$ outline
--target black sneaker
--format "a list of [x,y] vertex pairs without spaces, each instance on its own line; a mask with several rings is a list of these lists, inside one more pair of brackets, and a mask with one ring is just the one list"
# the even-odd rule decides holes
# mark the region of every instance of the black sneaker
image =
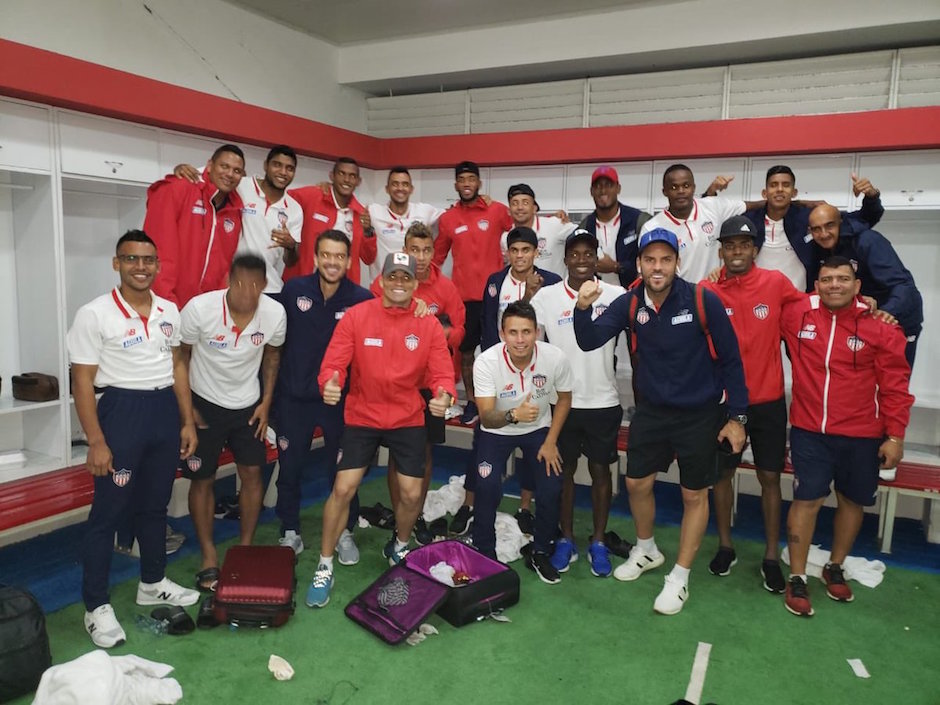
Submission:
[[526,558],[527,567],[535,571],[535,572],[542,581],[548,584],[556,584],[561,581],[560,574],[551,564],[550,556],[543,552],[532,551]]
[[417,543],[423,546],[432,543],[434,539],[434,535],[429,528],[427,523],[422,515],[419,515],[415,523],[413,530],[414,537]]
[[427,526],[434,539],[447,537],[448,529],[447,522],[445,517],[439,517],[433,521]]
[[735,552],[733,548],[725,547],[721,546],[717,553],[709,565],[709,570],[713,575],[720,576],[725,576],[729,575],[731,571],[731,567],[735,565],[737,561]]
[[768,591],[772,593],[781,594],[785,592],[786,586],[786,582],[781,569],[777,560],[766,559],[762,562],[761,569],[761,575],[763,579],[763,587]]
[[473,509],[471,506],[463,505],[458,510],[449,527],[449,532],[451,535],[458,536],[465,534],[468,530],[473,520]]
[[535,534],[535,517],[529,510],[520,508],[515,515],[515,519],[522,533],[531,536]]
[[608,548],[611,553],[625,559],[629,557],[630,552],[634,545],[626,540],[621,538],[615,531],[607,531],[604,536],[604,543]]

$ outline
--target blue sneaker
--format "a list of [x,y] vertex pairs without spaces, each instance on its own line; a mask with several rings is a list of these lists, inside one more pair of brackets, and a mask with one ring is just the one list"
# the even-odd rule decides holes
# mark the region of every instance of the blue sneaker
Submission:
[[409,552],[407,546],[397,551],[395,549],[396,538],[392,537],[386,544],[383,550],[383,555],[388,559],[390,567],[399,564]]
[[555,542],[555,548],[550,560],[552,567],[559,572],[567,572],[570,564],[577,561],[579,556],[576,545],[570,540],[566,538],[562,538]]
[[599,577],[609,577],[612,572],[612,565],[609,557],[610,553],[608,548],[603,542],[595,541],[590,544],[589,549],[589,559],[592,575]]
[[476,402],[468,401],[460,418],[461,425],[471,425],[477,421],[479,417],[478,409],[475,403]]
[[329,602],[330,594],[333,584],[333,572],[331,568],[321,563],[318,567],[315,573],[314,578],[307,592],[305,602],[308,607],[323,607]]

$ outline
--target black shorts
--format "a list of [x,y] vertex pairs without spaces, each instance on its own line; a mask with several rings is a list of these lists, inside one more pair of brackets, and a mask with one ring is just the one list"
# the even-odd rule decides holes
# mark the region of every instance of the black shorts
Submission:
[[614,407],[593,409],[571,409],[559,435],[557,447],[566,467],[574,467],[582,453],[586,456],[589,462],[610,465],[618,460],[617,438],[624,411],[620,405]]
[[481,339],[481,333],[482,301],[464,301],[465,311],[466,315],[465,322],[465,333],[459,348],[460,352],[473,352],[480,343]]
[[243,409],[233,410],[219,406],[193,393],[192,398],[194,407],[200,414],[207,427],[197,429],[198,445],[196,454],[182,461],[183,478],[192,479],[210,479],[217,472],[219,456],[226,445],[230,449],[237,464],[247,466],[260,466],[266,464],[266,450],[264,442],[254,436],[256,425],[249,426],[248,422],[255,410],[257,403]]
[[[786,445],[787,411],[785,397],[777,400],[751,405],[747,409],[748,422],[746,428],[753,455],[756,468],[760,470],[781,473],[785,465]],[[724,457],[725,473],[732,473],[741,461],[741,453]]]
[[809,501],[827,497],[830,492],[830,485],[834,483],[835,489],[850,500],[862,506],[873,506],[878,488],[880,459],[877,454],[883,439],[859,438],[817,433],[793,427],[790,433],[791,456],[794,472],[793,499]]
[[627,476],[635,479],[666,471],[676,456],[680,471],[680,483],[685,489],[698,490],[712,486],[717,480],[719,475],[717,435],[727,418],[726,406],[717,403],[693,409],[682,409],[641,404],[631,422],[627,456]]
[[[442,444],[446,441],[445,434],[445,418],[432,415],[428,407],[425,405],[425,426],[427,433],[427,443],[434,444]],[[433,398],[430,389],[421,389],[420,392],[426,404]]]
[[337,471],[369,467],[380,445],[388,447],[391,456],[395,461],[398,473],[411,477],[424,478],[425,450],[427,432],[424,426],[389,429],[379,429],[357,426],[346,426],[341,439],[337,462]]

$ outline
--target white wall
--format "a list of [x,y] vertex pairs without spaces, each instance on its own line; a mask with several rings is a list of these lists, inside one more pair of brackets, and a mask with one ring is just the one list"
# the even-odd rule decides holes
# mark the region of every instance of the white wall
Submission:
[[365,93],[336,83],[337,52],[336,47],[218,0],[148,0],[144,3],[121,0],[30,0],[26,2],[0,1],[0,34],[2,38],[188,88],[365,133]]

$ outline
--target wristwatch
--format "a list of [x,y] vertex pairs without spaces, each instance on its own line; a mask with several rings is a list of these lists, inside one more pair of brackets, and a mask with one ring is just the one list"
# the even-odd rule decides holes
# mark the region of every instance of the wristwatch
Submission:
[[745,414],[740,414],[736,415],[732,415],[728,418],[739,423],[743,426],[746,426],[748,421],[748,416]]
[[506,411],[504,417],[507,424],[517,424],[519,419],[516,419],[513,408]]

